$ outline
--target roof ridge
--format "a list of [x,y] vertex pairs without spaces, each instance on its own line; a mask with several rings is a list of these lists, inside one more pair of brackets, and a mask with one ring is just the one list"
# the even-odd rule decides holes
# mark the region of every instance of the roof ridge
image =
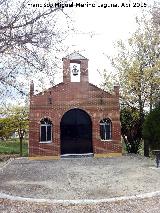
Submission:
[[76,59],[85,60],[89,60],[78,52],[76,51],[74,51],[74,52],[64,57],[65,58],[72,59],[70,60]]

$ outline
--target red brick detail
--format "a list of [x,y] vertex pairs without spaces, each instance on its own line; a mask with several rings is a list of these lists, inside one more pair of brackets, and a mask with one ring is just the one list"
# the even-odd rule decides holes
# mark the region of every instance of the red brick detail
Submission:
[[[57,156],[61,154],[60,151],[61,142],[60,141],[60,125],[61,119],[65,112],[71,109],[76,108],[82,109],[88,113],[91,119],[92,123],[92,138],[93,150],[94,154],[120,153],[122,152],[120,126],[119,94],[119,87],[114,87],[114,93],[112,94],[106,92],[97,87],[92,84],[88,83],[88,60],[80,60],[81,77],[81,81],[76,83],[70,82],[70,74],[69,69],[70,59],[63,59],[63,82],[49,89],[42,93],[35,95],[31,92],[30,102],[30,106],[29,145],[29,156]],[[52,142],[47,144],[40,143],[40,120],[44,117],[50,118],[53,124],[53,129]],[[102,141],[100,138],[99,122],[104,118],[110,118],[112,122],[112,137],[110,141]],[[49,97],[52,101],[52,103],[49,102]]]

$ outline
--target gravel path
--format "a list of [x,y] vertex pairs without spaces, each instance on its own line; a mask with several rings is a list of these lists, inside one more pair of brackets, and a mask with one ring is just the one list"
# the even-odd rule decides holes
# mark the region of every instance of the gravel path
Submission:
[[[58,161],[30,161],[25,158],[21,159],[17,159],[10,161],[5,165],[0,162],[0,192],[15,196],[44,199],[65,199],[69,200],[80,199],[99,199],[124,196],[136,195],[149,192],[160,191],[160,168],[155,168],[155,162],[149,159],[140,156],[132,155],[117,158],[99,159],[90,158],[70,159],[62,159]],[[112,202],[107,202],[96,204],[52,204],[44,202],[21,201],[8,199],[4,199],[0,198],[0,213],[47,213],[51,212],[58,213],[64,212],[71,213],[85,212],[106,213],[117,213],[140,212],[156,213],[160,212],[160,196],[157,196],[149,198],[141,198],[126,200],[120,200]]]
[[135,195],[137,194],[155,191],[160,191],[160,168],[155,168],[154,162],[146,158],[134,156],[124,156],[119,158],[97,159],[92,158],[66,159],[62,159],[58,161],[30,161],[26,159],[16,159],[11,161],[5,168],[0,171],[0,191],[7,194],[35,198],[64,199],[98,199],[114,197]]
[[156,197],[152,198],[144,199],[132,200],[122,201],[107,203],[98,204],[86,205],[56,205],[44,203],[43,203],[21,202],[13,201],[0,199],[0,212],[3,213],[81,213],[90,213],[88,212],[97,213],[159,213],[160,211],[160,197]]
[[14,158],[9,158],[9,159],[1,161],[0,162],[0,171],[6,167],[13,159]]
[[157,169],[154,162],[149,159],[134,155],[130,156],[125,156],[117,158],[99,159],[90,158],[68,159],[63,159],[56,161],[30,161],[26,159],[16,159],[12,161],[0,171],[0,191],[7,194],[33,198],[65,199],[69,200],[80,199],[99,199],[115,197],[135,195],[155,191],[160,191],[160,168]]

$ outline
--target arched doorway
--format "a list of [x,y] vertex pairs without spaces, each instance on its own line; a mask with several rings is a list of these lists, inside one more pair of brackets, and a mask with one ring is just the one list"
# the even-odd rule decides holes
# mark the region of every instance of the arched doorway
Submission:
[[92,142],[92,124],[90,116],[84,111],[80,109],[71,109],[64,114],[61,120],[60,126],[61,132],[61,154],[76,154],[93,153]]

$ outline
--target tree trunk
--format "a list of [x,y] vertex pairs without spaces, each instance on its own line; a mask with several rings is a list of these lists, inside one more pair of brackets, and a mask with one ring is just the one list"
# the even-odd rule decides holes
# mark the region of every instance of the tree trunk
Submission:
[[20,138],[20,157],[22,157],[22,141],[23,141],[21,137]]
[[144,140],[144,155],[145,157],[149,157],[149,144],[147,140]]
[[[149,99],[150,99],[149,103],[150,113],[152,111],[153,103],[153,91],[154,87],[153,89],[153,83],[151,83],[150,86],[150,95]],[[151,75],[151,78],[153,78],[153,75]]]
[[[143,91],[142,82],[143,76],[144,72],[143,74],[142,64],[140,67],[140,73],[139,80],[138,84],[139,88],[138,100],[139,104],[139,115],[140,119],[139,128],[139,134],[140,132],[139,136],[139,139],[142,139],[142,132],[144,120],[144,102],[142,98]],[[144,148],[146,154],[147,152],[148,154],[149,150],[148,146],[144,143]]]

